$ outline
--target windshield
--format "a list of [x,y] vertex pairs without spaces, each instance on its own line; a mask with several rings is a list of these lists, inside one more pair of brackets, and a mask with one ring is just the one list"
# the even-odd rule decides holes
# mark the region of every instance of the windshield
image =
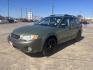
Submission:
[[61,22],[62,18],[54,17],[47,17],[45,18],[44,18],[37,23],[37,24],[47,26],[56,26]]

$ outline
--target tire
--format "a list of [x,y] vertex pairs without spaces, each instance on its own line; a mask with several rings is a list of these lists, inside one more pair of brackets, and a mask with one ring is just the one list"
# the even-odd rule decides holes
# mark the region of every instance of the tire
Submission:
[[54,38],[51,38],[47,39],[44,45],[43,50],[42,52],[44,56],[48,56],[53,53],[55,48],[57,45],[57,40]]
[[82,32],[83,31],[79,30],[75,39],[77,42],[81,37]]

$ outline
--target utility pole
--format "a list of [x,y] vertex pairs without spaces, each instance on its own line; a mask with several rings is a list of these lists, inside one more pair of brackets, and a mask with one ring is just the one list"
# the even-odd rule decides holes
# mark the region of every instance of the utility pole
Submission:
[[91,19],[93,19],[93,10],[91,14]]
[[30,12],[32,12],[31,18],[33,19],[33,13],[31,9],[30,8]]
[[10,0],[8,0],[8,20],[10,16]]
[[54,0],[52,0],[52,16],[54,13]]
[[28,12],[26,7],[26,20],[27,18],[27,12]]

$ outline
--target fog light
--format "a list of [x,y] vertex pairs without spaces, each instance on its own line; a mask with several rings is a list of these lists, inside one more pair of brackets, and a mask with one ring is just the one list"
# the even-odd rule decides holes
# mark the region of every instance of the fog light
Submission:
[[28,47],[28,52],[31,52],[32,50],[32,48],[30,47]]
[[11,41],[10,40],[9,43],[12,47],[13,45]]

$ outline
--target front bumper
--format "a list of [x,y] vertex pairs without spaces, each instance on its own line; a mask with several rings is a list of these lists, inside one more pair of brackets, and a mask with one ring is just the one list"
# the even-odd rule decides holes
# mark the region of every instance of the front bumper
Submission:
[[35,53],[43,51],[42,50],[43,45],[42,40],[43,39],[39,39],[32,41],[25,41],[19,40],[9,37],[8,40],[12,45],[13,46],[18,49],[26,53]]

